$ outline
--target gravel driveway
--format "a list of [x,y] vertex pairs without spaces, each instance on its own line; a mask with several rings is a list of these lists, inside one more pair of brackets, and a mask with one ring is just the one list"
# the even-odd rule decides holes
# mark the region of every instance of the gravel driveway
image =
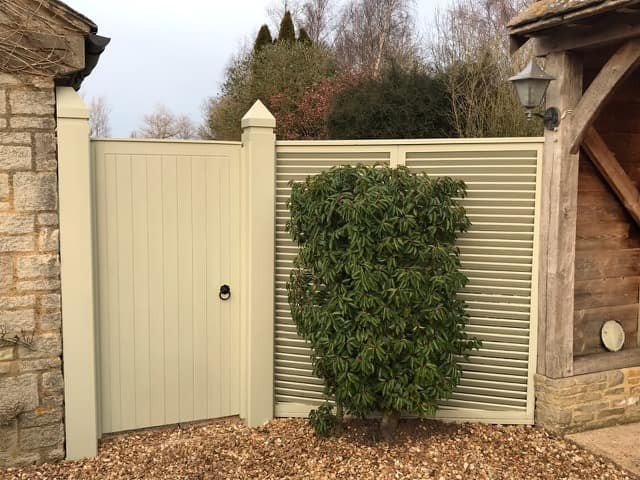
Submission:
[[428,479],[581,479],[636,479],[618,467],[540,429],[529,427],[501,427],[471,424],[455,425],[429,421],[402,421],[397,442],[390,444],[373,441],[374,426],[352,421],[341,438],[325,440],[316,438],[305,419],[277,420],[258,430],[247,429],[235,418],[182,428],[174,427],[113,436],[102,442],[99,457],[81,462],[66,462],[22,469],[0,470],[0,479],[89,479]]

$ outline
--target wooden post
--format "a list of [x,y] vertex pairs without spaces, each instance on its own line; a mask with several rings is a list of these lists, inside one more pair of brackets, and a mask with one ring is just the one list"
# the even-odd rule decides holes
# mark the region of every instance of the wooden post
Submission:
[[551,53],[547,58],[545,69],[557,79],[551,83],[547,96],[547,107],[557,107],[561,113],[561,124],[555,131],[546,131],[542,173],[542,180],[540,204],[541,212],[539,290],[539,330],[538,373],[551,378],[559,378],[571,376],[573,367],[573,326],[574,304],[575,252],[579,155],[570,153],[574,119],[573,110],[581,98],[583,77],[581,59],[568,52]]
[[59,87],[57,91],[57,119],[60,231],[63,351],[64,373],[66,447],[66,458],[72,460],[95,456],[97,452],[98,427],[96,365],[96,337],[95,326],[93,226],[92,177],[90,162],[89,112],[79,95],[71,87]]
[[242,354],[241,417],[245,419],[248,426],[256,427],[272,419],[274,414],[274,382],[273,355],[274,347],[275,208],[275,134],[276,120],[261,102],[257,101],[242,119],[242,152],[241,159],[242,181],[242,232],[241,245],[243,258],[241,264],[244,299],[241,306],[242,328]]

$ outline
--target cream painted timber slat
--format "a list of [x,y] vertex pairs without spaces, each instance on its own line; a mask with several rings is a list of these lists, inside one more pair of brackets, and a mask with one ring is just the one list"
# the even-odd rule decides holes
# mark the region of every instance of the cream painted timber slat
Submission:
[[150,324],[149,301],[149,253],[148,196],[147,157],[131,163],[132,209],[133,255],[134,329],[135,349],[134,353],[135,395],[135,414],[136,422],[149,423],[151,406],[150,389]]
[[165,398],[165,423],[177,423],[180,419],[179,351],[178,346],[179,333],[178,286],[178,230],[177,191],[176,187],[177,179],[177,157],[172,155],[163,154],[161,158],[161,164],[163,184],[162,206],[163,210],[163,252],[165,269],[163,273],[164,281],[164,290],[162,298],[164,305],[164,328],[165,332],[163,346],[164,352]]
[[[215,367],[222,362],[222,351],[217,346],[217,339],[223,338],[222,322],[214,325],[207,324],[208,334],[207,365],[211,373],[207,387],[208,403],[208,408],[213,411],[221,409],[223,405],[222,394],[218,386],[222,383],[223,371]],[[218,226],[222,223],[220,208],[210,208],[207,213],[207,248],[218,240],[220,234]],[[207,203],[214,201],[215,196],[221,187],[220,172],[214,165],[208,165],[206,177],[207,181]],[[222,315],[222,306],[213,295],[208,295],[207,300],[207,307],[218,315]],[[208,271],[212,272],[221,271],[220,259],[213,255],[207,255]],[[210,278],[209,289],[215,288],[214,283],[217,279]]]
[[193,291],[193,219],[194,207],[191,200],[192,180],[192,156],[186,156],[179,159],[181,164],[177,169],[177,212],[178,224],[177,228],[178,246],[178,304],[179,308],[178,323],[178,336],[177,340],[179,352],[178,363],[179,369],[179,419],[189,419],[194,418],[194,372],[193,357],[194,353],[193,336],[193,303],[192,299]]
[[239,413],[240,318],[237,297],[223,303],[217,296],[221,284],[238,285],[240,264],[239,185],[240,144],[203,142],[167,142],[100,140],[93,142],[96,202],[96,237],[98,264],[98,317],[101,421],[103,433],[235,415]]
[[115,157],[116,169],[116,187],[117,195],[116,204],[118,221],[117,225],[118,233],[117,241],[118,247],[118,301],[120,373],[120,399],[121,421],[125,424],[135,424],[135,343],[135,332],[133,302],[135,295],[133,289],[133,240],[132,229],[133,225],[132,202],[131,157],[127,155],[119,155]]
[[[241,256],[240,244],[233,235],[222,235],[223,252],[230,252],[224,258],[223,279],[228,279],[236,288],[235,301],[221,305],[223,318],[240,318],[240,304],[245,300],[238,281],[241,277],[241,266],[237,259]],[[228,224],[232,232],[241,232],[241,217],[236,213],[241,211],[241,202],[238,194],[241,190],[241,174],[239,156],[241,152],[237,151],[237,157],[228,161],[228,167],[226,171],[227,177],[223,182],[227,189],[225,194],[229,201],[229,208],[225,209],[219,208],[228,220]],[[227,379],[222,385],[228,385],[226,392],[228,404],[228,412],[235,412],[237,405],[241,404],[241,382],[236,365],[232,364],[224,369]],[[233,360],[241,349],[241,340],[239,327],[231,322],[225,324],[226,338],[230,339],[225,344],[226,358]]]
[[[107,303],[108,315],[105,319],[104,323],[100,323],[100,331],[99,338],[109,337],[111,350],[102,350],[110,353],[109,358],[102,357],[100,365],[109,364],[109,384],[103,384],[102,401],[103,407],[111,412],[111,422],[107,423],[106,415],[104,419],[103,432],[111,431],[112,425],[117,425],[121,423],[120,379],[120,337],[118,283],[118,243],[118,222],[116,164],[114,155],[104,154],[105,168],[105,185],[104,189],[107,193],[105,208],[107,238],[105,244],[98,244],[98,250],[106,249],[108,258],[108,269],[99,273],[99,283],[100,291],[98,301]],[[109,276],[104,280],[105,273]],[[98,322],[102,321],[101,317]]]
[[[97,182],[94,190],[95,206],[96,210],[104,213],[95,220],[96,237],[93,241],[95,245],[102,245],[101,249],[95,249],[97,260],[97,272],[108,272],[108,255],[107,228],[108,206],[106,182],[106,162],[100,160],[104,155],[95,142],[92,146],[91,153],[94,160],[94,176],[100,175],[104,181]],[[102,373],[98,378],[98,410],[99,432],[103,429],[105,424],[109,426],[112,424],[112,408],[100,415],[102,401],[101,392],[109,391],[112,367],[109,361],[102,364],[97,366]],[[98,356],[100,351],[111,351],[112,335],[105,335],[98,339]],[[98,302],[98,309],[97,318],[109,319],[109,301]],[[108,295],[108,285],[103,283],[102,288],[103,294]],[[106,320],[102,325],[104,331],[109,331],[109,324]]]
[[[193,400],[194,410],[193,414],[195,418],[207,418],[208,414],[207,395],[209,371],[205,368],[197,368],[201,365],[208,365],[208,348],[206,331],[207,325],[206,311],[207,283],[207,276],[206,261],[201,260],[207,258],[207,244],[206,215],[192,211],[192,234],[193,248],[192,253],[193,275],[192,305],[193,309],[193,375],[194,379]],[[207,205],[206,188],[206,173],[207,159],[200,157],[193,157],[191,175],[191,193],[193,205]]]
[[414,172],[437,176],[447,175],[463,179],[467,183],[468,195],[464,202],[474,226],[459,241],[463,270],[470,279],[468,287],[460,294],[467,302],[470,324],[467,330],[484,341],[483,349],[461,362],[465,373],[461,384],[450,400],[443,403],[437,417],[462,420],[519,423],[533,423],[533,378],[535,359],[536,314],[535,303],[535,273],[534,239],[537,209],[537,182],[542,143],[540,139],[503,139],[494,141],[464,140],[460,141],[300,142],[277,142],[276,213],[275,383],[277,416],[303,416],[323,399],[323,386],[312,374],[308,347],[297,335],[287,304],[286,285],[297,249],[284,229],[289,217],[286,205],[291,192],[289,181],[301,181],[309,175],[319,173],[335,165],[354,164],[364,159],[366,163],[382,163],[371,160],[372,152],[379,158],[390,158],[393,165],[406,165]]
[[[165,241],[163,233],[164,226],[163,215],[163,173],[161,156],[147,156],[148,188],[148,237],[156,241],[148,243],[149,253],[149,314],[150,326],[149,335],[150,349],[149,353],[150,371],[150,400],[150,416],[149,420],[152,425],[159,425],[165,422],[166,401],[165,394],[166,383],[164,359],[165,325],[165,305],[163,300],[165,285],[165,279],[163,274],[165,267],[164,247]],[[156,164],[161,166],[155,168]]]
[[480,139],[476,138],[460,139],[428,139],[396,140],[322,140],[302,141],[290,140],[277,142],[278,156],[286,155],[292,152],[301,152],[319,159],[323,155],[333,155],[337,152],[343,153],[349,150],[366,152],[371,151],[392,151],[389,147],[401,145],[403,150],[411,154],[406,157],[419,156],[426,148],[430,151],[438,151],[442,154],[461,155],[467,155],[471,152],[477,151],[479,146],[493,152],[493,156],[506,156],[506,152],[526,151],[532,144],[542,144],[542,138],[501,137],[503,138]]

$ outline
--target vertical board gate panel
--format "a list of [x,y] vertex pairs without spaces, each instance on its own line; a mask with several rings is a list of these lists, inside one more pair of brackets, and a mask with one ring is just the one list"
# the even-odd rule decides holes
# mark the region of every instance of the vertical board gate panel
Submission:
[[470,280],[460,295],[466,302],[470,322],[467,332],[483,340],[483,347],[461,363],[464,371],[462,382],[450,399],[442,403],[437,417],[474,421],[505,423],[533,423],[534,405],[533,378],[535,367],[537,315],[536,218],[537,181],[542,149],[542,139],[496,139],[496,140],[332,142],[277,142],[275,374],[276,416],[302,416],[323,400],[323,383],[313,375],[307,345],[296,333],[287,301],[286,284],[297,249],[284,229],[290,215],[285,205],[290,194],[289,180],[299,181],[337,165],[358,163],[404,165],[414,172],[434,176],[450,176],[465,180],[469,195],[463,202],[473,226],[458,242],[463,270]]
[[232,143],[99,140],[93,142],[96,216],[96,246],[98,270],[98,319],[101,429],[104,433],[239,414],[240,323],[237,297],[223,303],[217,296],[220,285],[239,286],[240,144]]

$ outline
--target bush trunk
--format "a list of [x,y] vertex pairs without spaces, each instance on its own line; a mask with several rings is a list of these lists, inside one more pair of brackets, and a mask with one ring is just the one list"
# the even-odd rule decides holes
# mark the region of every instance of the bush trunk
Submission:
[[383,440],[389,442],[394,440],[397,432],[399,421],[399,412],[392,411],[383,413],[382,419],[380,425],[380,430],[381,436]]

